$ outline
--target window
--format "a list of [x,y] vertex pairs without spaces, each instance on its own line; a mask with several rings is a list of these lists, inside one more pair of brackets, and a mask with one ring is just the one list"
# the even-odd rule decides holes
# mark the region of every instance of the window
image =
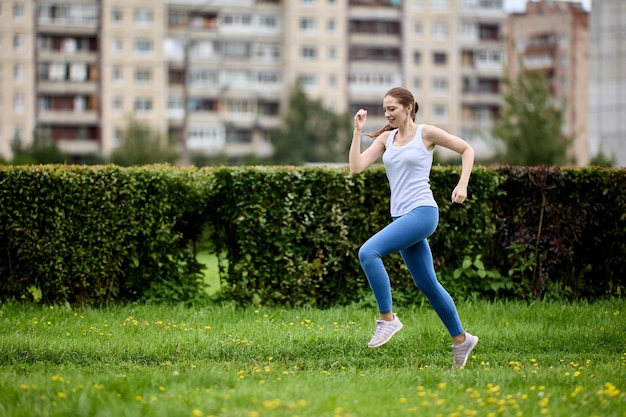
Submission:
[[123,133],[122,129],[118,128],[115,128],[113,132],[113,145],[117,147],[121,145],[123,140]]
[[23,113],[25,109],[25,98],[23,94],[19,93],[18,93],[14,95],[13,100],[13,109],[14,113]]
[[420,94],[422,89],[422,79],[418,77],[415,77],[413,80],[413,93],[416,94]]
[[262,71],[258,73],[256,78],[258,83],[261,84],[278,84],[280,81],[280,75],[278,72],[270,71]]
[[112,40],[112,50],[113,54],[118,54],[122,52],[123,46],[123,42],[121,38],[117,38]]
[[86,81],[88,76],[88,68],[87,64],[80,62],[76,62],[69,65],[69,77],[71,81],[80,82]]
[[300,84],[301,88],[306,89],[314,88],[316,85],[316,79],[314,75],[302,75],[300,79]]
[[134,23],[137,25],[146,26],[151,24],[153,20],[153,15],[151,11],[149,10],[141,9],[134,12]]
[[432,88],[434,93],[447,93],[448,91],[448,80],[444,78],[434,78],[432,82]]
[[123,78],[123,72],[122,68],[118,67],[114,67],[112,71],[112,79],[114,83],[118,83],[122,82]]
[[152,77],[152,73],[150,69],[140,68],[135,71],[135,82],[140,83],[147,83],[151,81]]
[[329,19],[327,24],[328,32],[332,32],[331,33],[335,32],[336,28],[336,24],[335,19]]
[[421,37],[423,33],[423,24],[420,22],[415,22],[414,25],[414,35],[418,37]]
[[153,42],[150,40],[141,39],[135,41],[134,48],[135,54],[140,55],[147,55],[153,52]]
[[448,28],[446,24],[444,23],[435,23],[432,29],[433,29],[433,36],[435,39],[442,40],[447,39],[448,35]]
[[24,81],[25,75],[25,68],[24,66],[20,64],[15,64],[13,70],[13,78],[16,83],[19,83]]
[[446,121],[448,117],[447,107],[446,106],[441,104],[438,104],[433,107],[433,118],[438,121]]
[[188,130],[187,145],[189,149],[221,149],[224,145],[224,138],[221,129],[214,127],[193,127]]
[[449,0],[432,0],[432,7],[433,11],[438,12],[447,12],[449,8]]
[[316,49],[313,47],[303,47],[301,53],[302,58],[305,59],[309,60],[317,58],[316,57]]
[[413,0],[412,3],[413,10],[419,11],[422,10],[423,6],[423,0]]
[[250,45],[245,42],[229,41],[231,42],[225,42],[223,46],[223,53],[225,57],[238,58],[247,58],[250,54]]
[[25,44],[25,36],[22,34],[15,34],[13,37],[13,49],[15,52],[19,52],[23,51]]
[[167,109],[170,110],[182,110],[183,108],[183,101],[182,97],[176,96],[169,96],[167,102]]
[[139,98],[135,100],[134,106],[134,110],[139,113],[147,113],[151,111],[152,111],[152,99],[146,98]]
[[476,31],[476,27],[474,23],[470,22],[461,22],[460,29],[460,37],[464,39],[470,39],[472,40],[477,38]]
[[122,112],[123,106],[123,98],[118,96],[113,98],[112,109],[115,114],[119,114]]
[[421,65],[422,56],[420,51],[415,51],[413,55],[413,61],[415,65]]
[[256,43],[255,46],[255,54],[256,58],[267,60],[274,60],[279,58],[279,52],[280,50],[279,45],[275,44],[266,43]]
[[328,51],[328,55],[329,59],[334,60],[337,58],[337,52],[335,47],[330,47]]
[[20,21],[24,20],[24,7],[22,3],[15,3],[13,6],[13,11],[12,9],[13,16],[13,20],[16,21]]
[[274,28],[278,26],[278,20],[276,16],[270,15],[266,15],[264,16],[260,16],[259,19],[259,25],[262,27]]
[[217,85],[219,82],[219,73],[217,70],[199,69],[192,69],[189,74],[189,82],[190,86],[197,87],[204,87],[213,85]]
[[185,23],[184,14],[180,11],[176,11],[170,10],[169,9],[167,18],[168,26],[173,27],[179,26],[183,26]]
[[474,109],[474,116],[477,122],[484,123],[488,123],[490,120],[490,111],[489,107],[481,106]]
[[117,9],[113,9],[111,13],[111,18],[112,22],[117,23],[118,23],[122,22],[123,18],[123,14],[121,10]]
[[434,52],[433,55],[433,63],[440,66],[448,64],[447,63],[447,54],[444,52]]
[[233,143],[252,143],[252,132],[247,129],[243,129],[234,128],[226,130],[226,142]]
[[316,23],[314,19],[312,18],[302,18],[300,21],[300,30],[304,32],[311,32],[315,31],[316,27]]

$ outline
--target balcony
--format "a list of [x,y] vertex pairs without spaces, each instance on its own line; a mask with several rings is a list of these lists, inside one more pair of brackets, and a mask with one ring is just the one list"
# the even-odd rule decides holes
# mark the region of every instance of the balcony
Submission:
[[100,149],[100,144],[98,140],[84,139],[61,139],[56,141],[57,145],[61,151],[67,154],[74,155],[83,155],[99,153]]
[[98,82],[80,82],[58,81],[52,81],[44,80],[38,82],[37,90],[39,93],[54,94],[65,94],[69,93],[78,94],[94,94],[98,93]]
[[95,111],[47,110],[40,110],[38,117],[39,122],[49,125],[93,125],[97,124],[99,120],[98,113]]

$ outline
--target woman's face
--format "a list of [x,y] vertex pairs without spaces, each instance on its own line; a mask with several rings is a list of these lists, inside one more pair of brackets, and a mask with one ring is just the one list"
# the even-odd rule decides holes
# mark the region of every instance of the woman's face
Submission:
[[405,122],[407,118],[410,114],[411,109],[404,106],[398,101],[398,99],[392,96],[386,96],[383,101],[383,107],[385,114],[386,119],[387,119],[390,126],[395,128],[399,126]]

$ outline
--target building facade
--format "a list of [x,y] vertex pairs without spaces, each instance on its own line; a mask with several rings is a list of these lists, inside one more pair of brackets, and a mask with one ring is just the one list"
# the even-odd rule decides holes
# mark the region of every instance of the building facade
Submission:
[[404,86],[413,91],[420,106],[418,122],[435,124],[470,141],[477,149],[477,156],[490,156],[489,131],[501,105],[500,86],[505,60],[503,28],[506,15],[500,0],[66,0],[17,0],[0,4],[0,154],[10,157],[10,143],[16,136],[30,142],[34,132],[57,142],[63,151],[78,156],[94,152],[106,157],[120,143],[121,135],[132,117],[177,140],[187,153],[223,154],[234,159],[251,153],[263,158],[273,153],[270,132],[281,125],[281,117],[287,110],[289,95],[296,83],[314,99],[320,99],[332,111],[352,114],[363,106],[369,113],[368,129],[376,130],[386,124],[382,110],[382,95],[392,87]]
[[545,71],[550,88],[556,103],[564,109],[564,132],[574,138],[567,154],[576,166],[589,164],[588,139],[588,63],[589,45],[588,12],[584,10],[581,3],[551,0],[540,0],[533,2],[528,2],[524,13],[515,13],[508,16],[506,28],[507,34],[507,78],[514,80],[523,66],[527,70],[538,70]]
[[626,167],[626,3],[622,0],[604,0],[594,2],[590,28],[590,40],[589,109],[588,113],[589,125],[589,142],[590,152],[593,157],[599,153],[610,158],[614,158],[617,166]]

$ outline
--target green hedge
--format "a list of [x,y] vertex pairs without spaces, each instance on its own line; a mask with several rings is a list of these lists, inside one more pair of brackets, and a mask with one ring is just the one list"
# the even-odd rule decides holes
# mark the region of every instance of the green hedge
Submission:
[[[187,301],[202,292],[202,274],[195,257],[201,241],[226,261],[221,276],[221,297],[239,303],[328,306],[362,300],[370,291],[356,255],[361,244],[389,222],[387,181],[382,167],[375,167],[357,176],[344,169],[291,167],[224,167],[201,169],[156,165],[137,168],[60,166],[0,167],[0,287],[2,299],[28,297],[39,291],[44,301],[97,304],[155,298]],[[450,195],[460,173],[457,167],[434,167],[430,181],[441,212],[439,227],[429,240],[440,279],[455,297],[489,297],[593,299],[605,296],[623,296],[626,285],[626,169],[575,169],[511,167],[474,168],[467,202],[463,205],[450,204]],[[421,300],[398,254],[385,258],[397,300]]]
[[[193,288],[198,285],[198,268],[190,243],[199,240],[198,225],[203,222],[206,199],[201,175],[195,170],[174,169],[164,166],[150,166],[139,168],[60,166],[35,166],[31,167],[1,167],[0,172],[0,271],[2,296],[21,299],[36,290],[46,302],[58,302],[102,304],[115,300],[133,300],[171,288]],[[189,295],[170,293],[172,297]]]

